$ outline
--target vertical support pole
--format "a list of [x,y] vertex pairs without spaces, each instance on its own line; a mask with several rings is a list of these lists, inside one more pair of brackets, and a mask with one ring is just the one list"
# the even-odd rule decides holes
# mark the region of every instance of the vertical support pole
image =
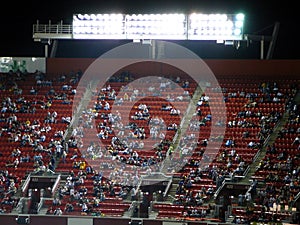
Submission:
[[152,59],[155,59],[156,57],[156,40],[151,40],[151,44],[152,52],[151,51],[152,55]]
[[269,48],[267,54],[266,59],[271,59],[273,57],[273,53],[274,51],[275,45],[277,38],[279,30],[279,24],[280,26],[279,22],[276,22],[274,28],[271,41],[270,40]]
[[261,47],[260,51],[261,55],[260,53],[260,59],[264,59],[264,36],[262,36],[262,38],[260,42],[261,42],[261,46],[259,47]]
[[45,54],[45,58],[48,58],[48,44],[45,44],[44,46]]

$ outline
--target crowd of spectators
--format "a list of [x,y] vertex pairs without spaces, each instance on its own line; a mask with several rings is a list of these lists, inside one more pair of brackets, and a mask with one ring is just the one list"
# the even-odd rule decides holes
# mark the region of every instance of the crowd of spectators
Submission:
[[[296,150],[299,150],[299,144],[297,141],[297,137],[299,137],[299,112],[298,108],[299,104],[295,102],[294,98],[299,89],[295,84],[291,84],[288,93],[282,92],[280,86],[274,83],[273,87],[267,84],[262,84],[261,90],[265,93],[273,92],[280,93],[281,102],[284,104],[285,111],[283,112],[287,113],[287,118],[278,133],[274,143],[266,145],[265,151],[266,155],[259,163],[253,178],[253,183],[256,183],[245,195],[240,194],[238,204],[245,207],[246,217],[235,213],[235,218],[234,222],[238,224],[244,224],[252,221],[267,222],[277,222],[291,218],[293,211],[295,197],[300,190],[299,181],[299,155]],[[251,197],[247,201],[246,194],[247,194]],[[272,101],[269,94],[268,101]],[[258,188],[258,183],[260,183],[261,188]],[[277,117],[281,119],[282,115]],[[277,123],[277,119],[273,122]]]
[[[295,123],[299,118],[295,113],[297,106],[289,102],[297,91],[292,84],[286,93],[276,82],[266,82],[261,84],[257,87],[247,91],[238,91],[234,92],[231,88],[223,88],[224,98],[225,103],[229,104],[233,102],[241,102],[231,109],[231,111],[228,115],[227,122],[223,121],[216,122],[216,126],[226,126],[226,130],[225,137],[213,137],[206,136],[205,131],[207,126],[211,126],[211,118],[209,107],[214,100],[207,95],[202,95],[197,104],[198,107],[192,119],[187,133],[183,135],[179,143],[179,156],[175,162],[171,163],[169,172],[179,164],[185,165],[179,174],[181,180],[177,185],[176,197],[174,201],[175,204],[190,205],[204,204],[211,194],[208,190],[214,192],[226,180],[236,181],[236,177],[243,177],[245,171],[252,162],[256,152],[260,151],[270,136],[273,132],[275,127],[282,118],[283,114],[286,110],[290,111],[290,118],[294,118],[289,123]],[[290,187],[282,186],[286,190],[292,186],[295,194],[297,191],[294,187],[298,180],[296,169],[291,170],[291,160],[295,166],[295,160],[285,154],[285,156],[278,155],[281,160],[276,167],[278,171],[282,169],[290,171],[285,177],[277,176],[279,182],[283,180]],[[207,145],[219,138],[224,140],[219,152],[214,160],[208,160],[212,164],[204,166],[205,158],[201,161],[202,157],[206,157],[204,153]],[[268,171],[273,164],[273,160],[269,160],[264,168],[260,167],[263,171]],[[298,136],[294,136],[292,143],[298,147],[299,143]],[[204,133],[200,133],[199,139],[191,138],[200,131],[204,131]],[[289,194],[285,194],[285,201],[291,201]],[[196,191],[201,188],[201,201]],[[274,147],[268,146],[267,151],[275,151]],[[279,195],[273,195],[273,198],[277,200]],[[274,185],[268,185],[266,189],[270,189]],[[277,100],[272,99],[273,96],[277,97]],[[284,128],[280,133],[281,134],[285,132]],[[296,133],[297,128],[291,131]],[[203,184],[197,187],[197,183]],[[272,205],[273,201],[267,201]],[[249,154],[250,149],[254,150]],[[230,131],[235,129],[235,133]],[[195,200],[197,195],[198,201]],[[252,155],[250,159],[248,155]]]
[[67,115],[62,110],[58,110],[65,101],[71,101],[73,93],[72,88],[64,89],[65,84],[71,84],[76,86],[76,76],[78,80],[80,73],[76,73],[68,74],[63,81],[56,77],[51,77],[40,71],[32,73],[17,71],[15,72],[11,71],[7,73],[0,74],[1,91],[1,120],[1,143],[0,150],[2,178],[1,189],[3,204],[9,204],[12,202],[6,198],[14,196],[20,183],[29,171],[38,174],[42,174],[46,172],[54,173],[56,163],[60,157],[61,151],[65,146],[64,140],[65,130],[67,126],[62,119]]
[[[243,151],[249,150],[260,151],[268,137],[273,133],[275,125],[282,119],[284,110],[288,110],[289,114],[287,126],[279,132],[279,138],[292,137],[291,149],[300,149],[299,107],[292,100],[293,95],[283,91],[277,82],[263,82],[256,88],[249,90],[234,90],[223,87],[224,103],[229,104],[238,101],[243,103],[233,109],[226,121],[216,121],[209,109],[214,103],[214,97],[204,93],[197,102],[197,109],[190,122],[186,133],[183,133],[176,149],[172,146],[173,137],[179,128],[179,119],[184,113],[184,107],[178,108],[175,102],[187,104],[194,91],[189,80],[178,77],[171,82],[162,79],[158,82],[152,82],[140,87],[132,87],[126,83],[133,79],[132,75],[125,72],[118,76],[111,77],[111,82],[97,90],[93,90],[92,102],[79,114],[78,124],[73,129],[69,140],[65,141],[65,129],[71,123],[72,117],[54,108],[57,103],[71,105],[73,96],[77,93],[76,86],[82,75],[81,71],[61,75],[57,80],[51,79],[39,71],[31,75],[36,83],[28,82],[28,74],[16,73],[1,77],[1,90],[12,94],[3,96],[1,103],[1,112],[0,121],[2,126],[1,137],[11,144],[9,155],[1,153],[0,157],[4,159],[6,168],[16,169],[31,166],[30,170],[38,174],[47,172],[54,173],[57,162],[64,164],[71,162],[72,166],[65,183],[59,187],[58,194],[48,212],[49,214],[60,215],[71,212],[79,208],[82,213],[95,213],[100,204],[108,199],[135,199],[140,175],[160,171],[159,163],[169,156],[171,160],[168,171],[172,173],[179,172],[180,182],[176,184],[177,189],[174,204],[187,206],[204,206],[226,178],[233,180],[235,176],[242,176],[251,161]],[[264,206],[264,210],[269,211],[274,202],[284,205],[292,201],[299,188],[299,170],[296,166],[300,156],[296,154],[288,154],[279,150],[276,144],[267,146],[267,157],[260,162],[257,170],[285,171],[284,174],[269,173],[266,177],[267,186],[265,190],[259,190],[252,194],[256,196],[256,203]],[[12,174],[7,170],[1,170],[1,205],[15,205],[16,201],[12,198],[16,192],[20,178]],[[205,134],[198,137],[198,133],[210,127],[213,122],[226,127],[226,131],[241,129],[240,133],[228,132],[225,136],[211,137]],[[205,152],[210,143],[218,139],[224,140],[215,159],[211,159]],[[186,208],[185,215],[192,217],[205,217],[208,211],[194,208]],[[157,109],[157,102],[144,100],[148,97],[167,98],[168,103],[162,102]],[[140,99],[131,110],[126,108],[127,103],[134,102]],[[130,113],[128,123],[123,123],[125,116],[124,111]],[[179,171],[176,164],[185,165]],[[21,81],[31,85],[23,86]],[[115,82],[125,84],[114,86]],[[122,96],[118,95],[119,90],[123,92]],[[278,186],[282,180],[285,185]],[[121,110],[112,110],[116,106]],[[297,92],[292,88],[292,94]],[[181,87],[179,92],[177,85]],[[267,110],[261,110],[266,106]]]

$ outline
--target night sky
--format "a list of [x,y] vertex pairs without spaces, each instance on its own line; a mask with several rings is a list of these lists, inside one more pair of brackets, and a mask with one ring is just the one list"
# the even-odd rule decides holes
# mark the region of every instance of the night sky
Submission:
[[[127,1],[117,0],[103,1],[99,0],[71,1],[58,0],[48,1],[6,1],[7,6],[2,5],[0,17],[1,29],[0,56],[8,56],[25,57],[32,56],[39,57],[44,57],[44,48],[42,44],[32,40],[32,26],[38,19],[40,23],[47,23],[50,19],[54,24],[62,21],[67,24],[71,24],[73,14],[80,13],[123,13],[127,14],[140,13],[189,13],[193,12],[212,13],[225,13],[229,14],[243,12],[246,17],[244,29],[244,33],[248,34],[267,35],[271,35],[275,22],[279,22],[280,25],[278,38],[275,47],[273,57],[275,59],[300,59],[298,36],[298,31],[300,19],[295,2],[291,1],[243,0],[221,0],[217,1],[209,0],[175,0],[153,1],[143,0]],[[191,49],[204,58],[259,58],[260,54],[259,42],[254,42],[249,45],[243,45],[237,50],[231,46],[226,46],[209,42],[183,41],[178,43]],[[57,57],[97,57],[114,47],[128,41],[69,41],[59,41]],[[265,42],[265,45],[267,49],[269,42]]]

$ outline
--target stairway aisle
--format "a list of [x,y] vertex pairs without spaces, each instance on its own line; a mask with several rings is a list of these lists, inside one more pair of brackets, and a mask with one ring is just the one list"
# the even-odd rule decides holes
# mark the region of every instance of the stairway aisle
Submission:
[[[196,111],[197,105],[197,103],[201,96],[204,90],[202,90],[200,86],[197,86],[197,87],[193,96],[189,104],[185,114],[182,119],[180,126],[179,125],[180,129],[178,129],[176,139],[175,138],[174,143],[173,147],[174,147],[173,155],[179,155],[181,150],[178,146],[181,139],[186,132],[190,124],[190,120],[191,120]],[[161,172],[165,174],[169,173],[168,172],[168,169],[171,167],[174,162],[168,153],[165,159],[161,168]],[[178,168],[173,168],[173,171],[177,171],[181,169],[180,167]]]

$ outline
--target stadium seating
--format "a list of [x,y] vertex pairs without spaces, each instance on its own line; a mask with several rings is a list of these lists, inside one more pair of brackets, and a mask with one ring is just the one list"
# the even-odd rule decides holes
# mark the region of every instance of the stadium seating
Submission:
[[[6,200],[15,195],[21,183],[29,173],[52,170],[76,181],[69,187],[68,182],[60,184],[67,189],[60,196],[61,202],[59,206],[65,215],[103,215],[115,217],[122,217],[132,204],[129,200],[131,189],[138,184],[125,184],[125,179],[134,167],[140,167],[139,176],[147,173],[149,158],[154,164],[163,162],[168,155],[170,146],[175,143],[175,135],[181,124],[182,115],[171,115],[171,110],[164,107],[176,105],[180,112],[185,112],[190,102],[177,97],[183,95],[182,88],[174,88],[168,87],[162,91],[159,82],[150,84],[160,95],[149,89],[149,84],[140,83],[139,88],[144,92],[139,101],[133,100],[140,95],[128,97],[134,99],[115,105],[116,98],[110,98],[111,89],[118,93],[128,82],[106,82],[106,88],[92,94],[83,112],[79,112],[83,121],[76,127],[69,128],[70,121],[66,120],[74,116],[73,103],[78,106],[86,89],[81,87],[77,88],[78,80],[74,83],[74,75],[67,76],[65,81],[59,76],[49,76],[45,74],[28,74],[20,76],[14,74],[1,74],[2,87],[0,94],[2,100],[0,148],[1,156],[0,166],[1,174],[1,205],[3,210],[9,214],[16,205],[18,199],[9,204]],[[199,137],[191,155],[179,171],[168,171],[178,183],[173,182],[176,192],[171,203],[153,203],[153,209],[157,213],[157,219],[169,218],[198,220],[213,219],[210,213],[212,197],[225,179],[233,181],[235,176],[244,176],[255,159],[263,150],[284,114],[288,113],[288,121],[279,135],[262,160],[252,178],[267,182],[259,191],[268,193],[268,199],[281,197],[280,207],[288,206],[299,192],[299,140],[299,111],[293,109],[294,104],[287,105],[294,96],[291,87],[295,80],[270,81],[250,79],[224,78],[219,80],[219,84],[211,84],[201,95],[210,97],[196,107],[198,113],[194,112],[191,116],[185,133],[180,135],[179,145],[186,146],[190,144],[187,138],[198,132]],[[266,205],[260,193],[255,193],[255,206],[253,210],[240,206],[233,207],[231,214],[240,221],[247,221],[261,218],[264,210],[264,220],[274,220],[273,205]],[[219,131],[225,126],[225,132],[219,149],[207,166],[198,170],[207,145],[204,140],[213,143],[215,137],[210,136],[212,126],[219,122]],[[215,121],[223,106],[213,91],[220,86],[223,90],[227,121]],[[197,85],[190,80],[189,87],[183,87],[191,98],[196,91]],[[65,158],[56,148],[57,143],[69,146]],[[276,220],[285,220],[290,214],[282,210],[276,214]],[[174,163],[185,159],[179,151],[172,154]],[[47,200],[44,205],[49,211],[58,206]],[[101,179],[96,182],[93,175],[101,170]],[[115,169],[114,162],[122,163],[122,170]],[[128,117],[129,124],[119,124],[124,117]],[[119,195],[125,186],[127,194],[124,198]],[[217,110],[211,119],[207,119],[213,108]],[[102,102],[102,107],[95,109],[95,102]],[[103,197],[99,203],[94,205],[95,198]],[[65,211],[68,204],[73,206],[72,211]],[[104,109],[105,103],[116,108]],[[82,210],[83,203],[87,203],[88,210]],[[167,129],[172,124],[176,124],[176,129]],[[165,137],[159,134],[166,128]],[[49,167],[54,157],[55,166]],[[174,101],[165,101],[173,95]],[[70,140],[78,141],[75,147]],[[45,140],[41,140],[41,134],[45,134]],[[282,198],[283,191],[289,194]],[[74,99],[74,88],[78,98]],[[163,117],[163,123],[156,118]],[[97,187],[102,190],[95,194]],[[183,74],[181,80],[188,79]],[[58,116],[51,117],[55,111]],[[40,143],[43,149],[37,148]],[[27,154],[30,160],[24,159]],[[132,94],[135,90],[127,90]],[[106,131],[101,135],[101,129]],[[234,142],[228,144],[228,139]],[[83,183],[77,183],[81,178]]]

